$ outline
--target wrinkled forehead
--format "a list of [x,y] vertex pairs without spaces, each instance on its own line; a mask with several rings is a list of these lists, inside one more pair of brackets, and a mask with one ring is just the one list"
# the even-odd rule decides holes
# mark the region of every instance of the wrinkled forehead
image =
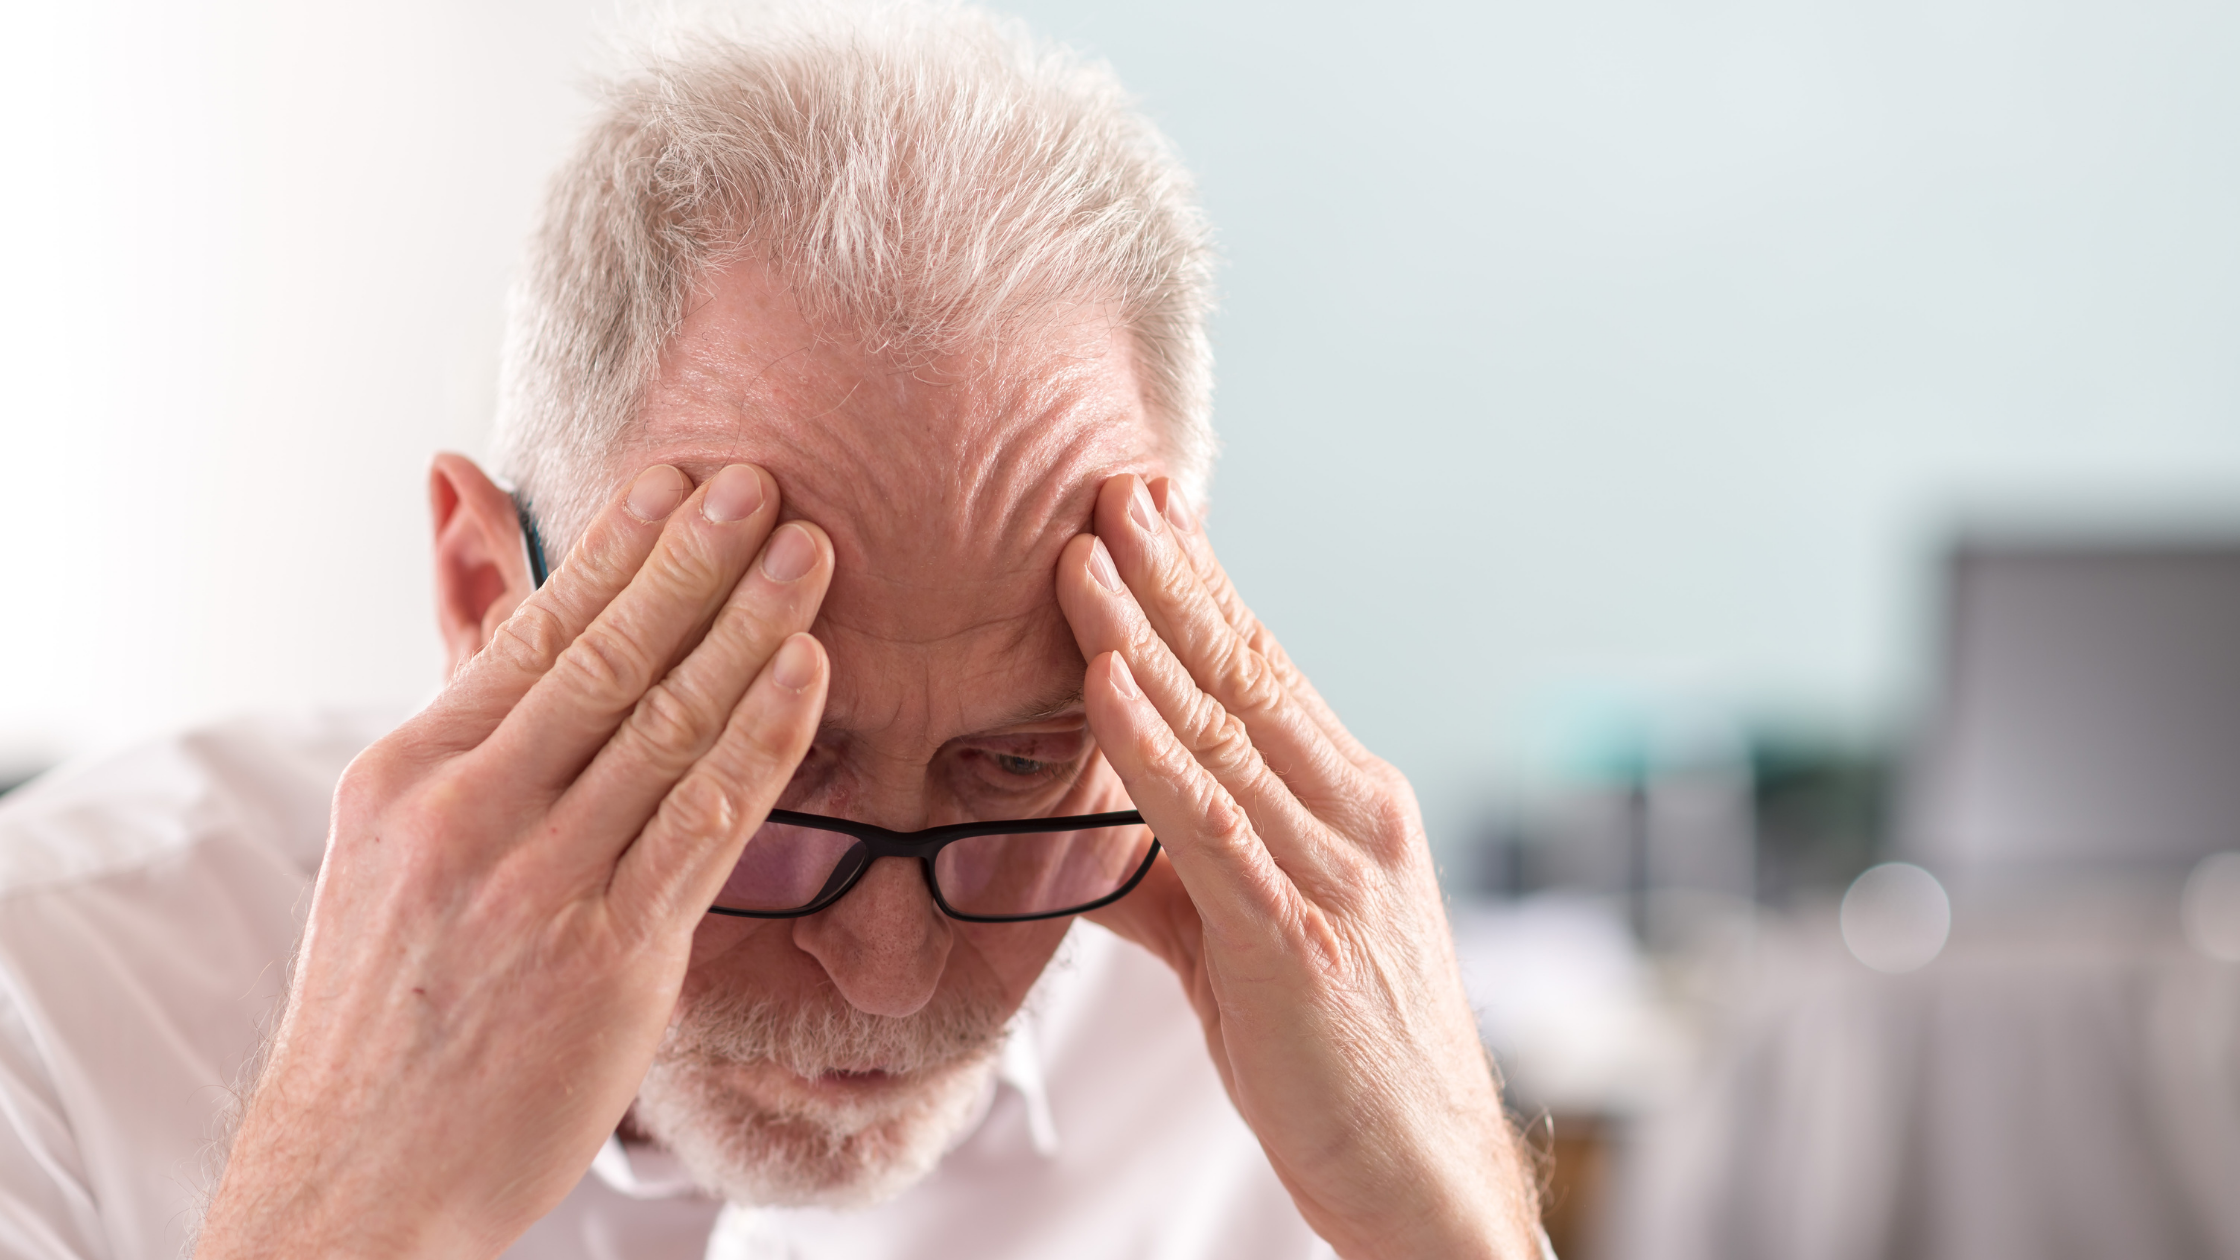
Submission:
[[901,360],[807,324],[784,295],[750,269],[711,280],[666,352],[640,419],[614,470],[618,478],[657,459],[677,463],[698,479],[731,462],[756,462],[773,473],[786,499],[785,516],[813,520],[832,536],[838,562],[822,620],[834,627],[895,643],[929,643],[1013,622],[1016,634],[1055,611],[1052,568],[1067,539],[1086,528],[1097,486],[1123,470],[1155,475],[1163,463],[1142,405],[1130,337],[1098,307],[1078,308],[964,354]]

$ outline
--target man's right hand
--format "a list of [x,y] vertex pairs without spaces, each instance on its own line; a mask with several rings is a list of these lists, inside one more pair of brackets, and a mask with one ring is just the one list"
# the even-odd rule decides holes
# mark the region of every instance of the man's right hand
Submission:
[[358,757],[344,777],[286,1009],[201,1235],[197,1255],[494,1255],[567,1194],[629,1105],[673,1011],[696,925],[809,746],[823,705],[829,667],[807,632],[833,573],[830,540],[804,521],[777,528],[778,487],[764,471],[741,464],[695,488],[676,468],[652,467],[600,516],[549,584],[529,597],[429,708]]

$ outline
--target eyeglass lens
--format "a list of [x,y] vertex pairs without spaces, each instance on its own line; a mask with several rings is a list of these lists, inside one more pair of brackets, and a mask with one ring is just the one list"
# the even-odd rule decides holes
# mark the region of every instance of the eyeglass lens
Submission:
[[[1148,827],[1132,824],[1112,827],[972,837],[953,842],[940,850],[933,863],[934,882],[944,903],[960,915],[994,918],[1061,913],[1091,905],[1122,889],[1144,864],[1154,840]],[[715,908],[765,914],[780,914],[813,905],[847,883],[866,860],[866,846],[847,834],[806,826],[766,822],[751,841],[714,903]]]

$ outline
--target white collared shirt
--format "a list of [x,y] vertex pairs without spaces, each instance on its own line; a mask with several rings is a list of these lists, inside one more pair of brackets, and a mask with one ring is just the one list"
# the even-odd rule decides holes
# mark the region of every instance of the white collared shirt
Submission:
[[[215,1174],[231,1103],[277,1005],[324,845],[332,789],[345,763],[391,723],[361,715],[244,720],[184,735],[36,782],[0,801],[0,1256],[42,1260],[181,1256]],[[982,1115],[925,1181],[888,1203],[862,1212],[731,1208],[703,1196],[664,1153],[610,1142],[573,1192],[506,1254],[543,1260],[771,1260],[1065,1257],[1069,1260],[1321,1257],[1331,1252],[1306,1226],[1223,1092],[1180,988],[1161,963],[1098,928],[1079,922],[1013,1029]]]

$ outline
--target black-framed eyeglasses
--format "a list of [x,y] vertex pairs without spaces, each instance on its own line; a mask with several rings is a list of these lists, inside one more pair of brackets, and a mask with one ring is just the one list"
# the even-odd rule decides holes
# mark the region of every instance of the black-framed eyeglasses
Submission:
[[1132,890],[1150,870],[1160,846],[1136,811],[956,824],[901,833],[866,823],[775,809],[749,842],[709,913],[755,918],[792,918],[817,913],[845,896],[880,857],[917,858],[934,903],[949,917],[976,922],[1015,922],[1071,916],[1109,905]]
[[[957,824],[904,833],[856,821],[774,809],[748,845],[708,912],[747,918],[790,918],[814,914],[834,904],[858,883],[876,859],[888,857],[918,858],[932,900],[949,917],[976,922],[1018,922],[1071,916],[1109,905],[1132,890],[1150,870],[1160,846],[1137,811]],[[533,583],[541,588],[550,571],[540,530],[526,500],[513,494]]]

